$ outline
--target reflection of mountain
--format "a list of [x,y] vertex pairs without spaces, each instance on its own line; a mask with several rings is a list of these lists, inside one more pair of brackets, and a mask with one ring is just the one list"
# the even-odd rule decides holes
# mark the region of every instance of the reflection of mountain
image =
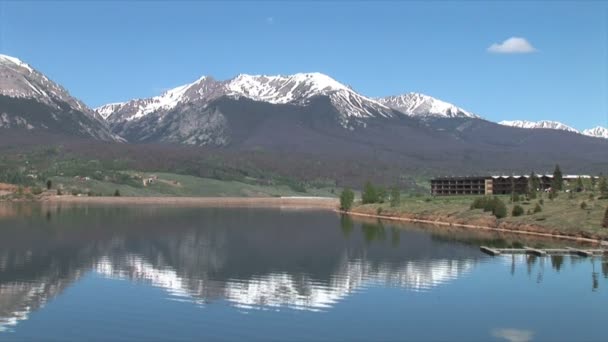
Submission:
[[83,265],[65,265],[66,259],[62,260],[60,255],[35,254],[31,251],[17,254],[9,250],[1,250],[0,255],[0,332],[15,326],[19,321],[28,319],[29,313],[43,307],[46,303],[62,293],[66,288],[78,280],[88,268]]
[[[104,208],[53,208],[50,214],[45,209],[30,217],[0,219],[0,329],[9,329],[20,320],[27,319],[30,312],[39,309],[90,270],[111,278],[136,280],[165,289],[171,299],[190,301],[201,305],[223,299],[239,308],[287,307],[295,309],[322,310],[330,308],[349,295],[375,285],[401,287],[416,291],[428,290],[451,281],[471,269],[480,255],[476,249],[458,243],[436,241],[427,233],[405,230],[392,230],[392,235],[384,233],[385,228],[368,223],[363,226],[353,225],[346,234],[335,214],[324,212],[308,212],[250,209],[146,209],[120,210]],[[382,233],[369,234],[375,229]]]
[[475,262],[469,260],[449,260],[407,261],[400,265],[385,264],[377,266],[363,260],[345,261],[327,283],[302,275],[290,274],[286,272],[267,274],[246,279],[228,279],[221,281],[205,279],[185,279],[169,268],[157,268],[147,261],[135,255],[129,255],[116,264],[103,257],[94,269],[99,273],[112,278],[137,280],[147,282],[154,286],[164,288],[171,296],[186,297],[197,303],[203,303],[215,297],[225,298],[236,306],[245,308],[260,307],[288,307],[296,309],[315,310],[330,308],[343,298],[367,286],[375,284],[387,285],[417,290],[427,290],[455,279],[472,268]]

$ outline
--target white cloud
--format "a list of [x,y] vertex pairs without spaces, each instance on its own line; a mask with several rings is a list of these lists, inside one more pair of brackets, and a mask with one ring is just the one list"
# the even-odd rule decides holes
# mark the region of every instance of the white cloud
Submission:
[[492,44],[487,50],[492,53],[510,54],[521,53],[530,53],[535,52],[538,50],[528,42],[525,38],[519,37],[511,37],[499,44],[497,43]]

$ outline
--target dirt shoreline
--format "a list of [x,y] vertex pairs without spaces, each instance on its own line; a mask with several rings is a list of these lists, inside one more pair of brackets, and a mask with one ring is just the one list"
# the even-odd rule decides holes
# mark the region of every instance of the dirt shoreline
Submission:
[[184,206],[213,207],[280,207],[299,208],[322,209],[334,209],[338,207],[338,199],[334,198],[318,197],[89,197],[67,196],[49,196],[41,199],[40,202],[47,203],[93,204],[113,204],[136,205],[161,205]]
[[[554,238],[581,242],[594,243],[603,246],[608,246],[608,242],[602,238],[598,237],[589,237],[561,234],[555,230],[547,227],[535,226],[530,230],[523,230],[516,224],[505,222],[500,223],[495,226],[470,224],[465,223],[444,221],[432,218],[408,217],[408,213],[402,213],[406,216],[381,215],[377,214],[353,211],[343,211],[336,208],[335,212],[354,216],[406,222],[429,224],[439,226],[449,226],[472,229],[518,234],[542,237]],[[411,216],[417,216],[412,214]]]

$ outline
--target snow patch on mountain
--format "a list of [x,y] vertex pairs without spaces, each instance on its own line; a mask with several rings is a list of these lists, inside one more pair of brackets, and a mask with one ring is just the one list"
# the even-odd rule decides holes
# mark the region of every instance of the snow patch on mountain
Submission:
[[11,64],[18,67],[23,68],[27,70],[31,73],[35,71],[26,63],[25,63],[17,58],[10,56],[0,54],[0,63],[5,64]]
[[608,128],[603,127],[601,126],[597,126],[597,127],[589,129],[583,130],[582,134],[593,137],[608,139]]
[[316,95],[326,95],[338,91],[349,91],[349,88],[345,86],[326,75],[319,73],[299,73],[294,75],[284,76],[250,75],[242,74],[231,80],[227,83],[228,95],[240,96],[244,96],[254,100],[278,104],[298,102]]
[[454,105],[426,95],[418,93],[407,93],[402,95],[390,96],[377,99],[380,103],[404,113],[410,116],[426,118],[427,117],[466,118],[478,118],[480,117]]
[[500,121],[499,124],[506,126],[521,128],[530,129],[549,129],[560,130],[577,133],[581,133],[574,128],[564,124],[560,122],[554,121],[544,120],[533,122],[535,121],[517,120],[511,121]]
[[119,102],[115,103],[111,103],[95,108],[94,110],[105,120],[114,112],[118,110],[123,106],[124,106],[125,102]]
[[[172,110],[182,104],[198,102],[204,104],[223,96],[238,98],[243,97],[256,101],[278,104],[306,105],[313,96],[328,96],[335,107],[344,117],[373,117],[378,116],[389,117],[395,115],[392,109],[374,100],[361,95],[351,89],[328,76],[320,73],[299,73],[292,75],[283,76],[253,75],[241,74],[232,79],[224,81],[217,81],[210,77],[203,77],[192,83],[169,90],[161,95],[146,99],[138,99],[123,103],[105,105],[95,109],[100,115],[112,122],[124,122],[139,119],[151,113],[158,113],[162,114]],[[346,119],[340,121],[346,123]]]

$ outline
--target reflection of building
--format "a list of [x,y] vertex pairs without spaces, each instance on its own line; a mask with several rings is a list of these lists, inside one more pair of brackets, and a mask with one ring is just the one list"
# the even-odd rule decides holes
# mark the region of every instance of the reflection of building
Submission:
[[[495,175],[491,176],[444,177],[431,179],[431,195],[479,195],[510,194],[513,192],[522,194],[527,192],[529,183],[529,175]],[[553,175],[538,175],[540,190],[550,189]],[[565,175],[563,178],[565,182],[572,182],[582,178],[591,178],[587,175]]]

